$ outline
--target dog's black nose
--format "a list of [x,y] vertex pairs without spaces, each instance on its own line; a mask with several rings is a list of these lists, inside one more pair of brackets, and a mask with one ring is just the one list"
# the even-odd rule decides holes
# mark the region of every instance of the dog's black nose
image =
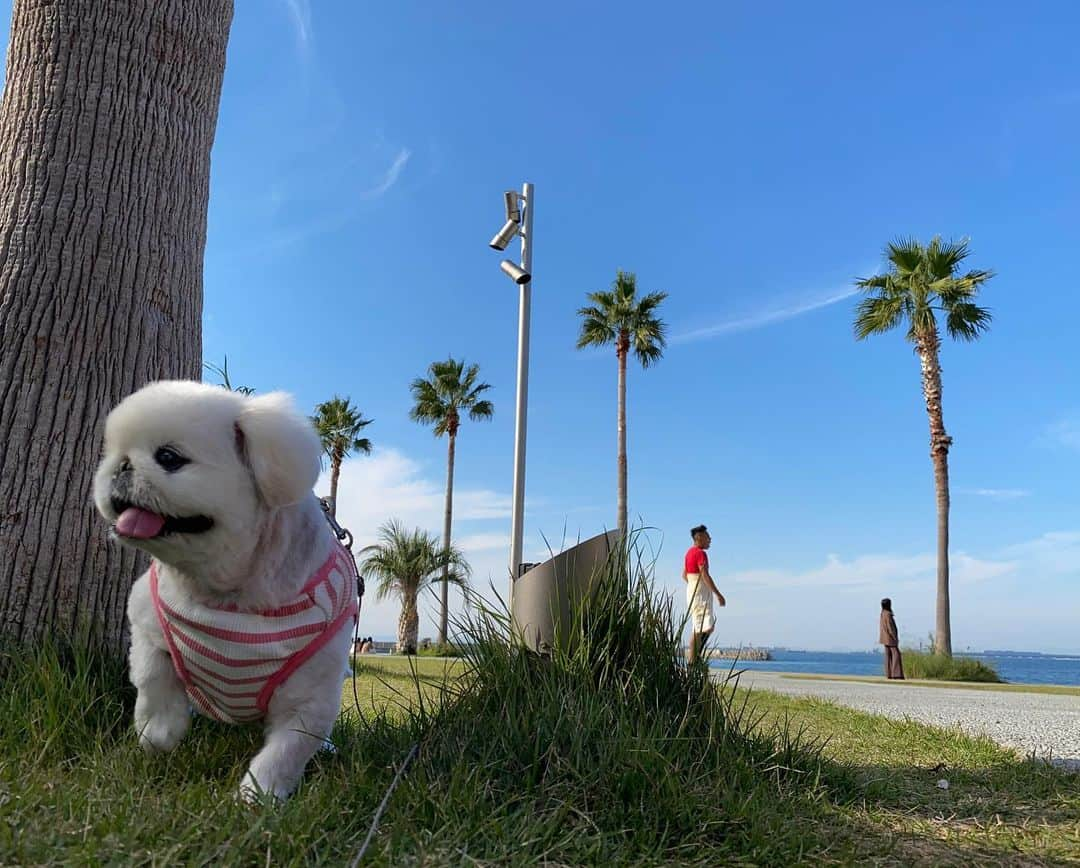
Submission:
[[117,473],[130,473],[132,470],[132,466],[130,460],[126,457],[124,457],[121,462],[118,468]]

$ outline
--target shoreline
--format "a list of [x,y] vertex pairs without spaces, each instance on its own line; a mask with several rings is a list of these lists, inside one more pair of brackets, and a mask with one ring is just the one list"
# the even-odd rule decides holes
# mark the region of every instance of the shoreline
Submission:
[[748,647],[746,648],[705,648],[703,655],[707,660],[743,660],[753,662],[771,662],[774,658],[768,648]]
[[1072,696],[1080,696],[1080,685],[1033,683],[1010,682],[1004,683],[971,682],[925,679],[905,679],[901,681],[893,681],[880,676],[838,675],[819,673],[792,672],[776,670],[745,670],[750,673],[771,675],[790,680],[801,681],[833,681],[872,684],[878,684],[886,686],[906,686],[936,688],[953,688],[980,691],[1016,693],[1035,693]]
[[[772,671],[803,675],[836,677],[873,678],[883,674],[883,655],[873,651],[851,652],[810,652],[790,649],[768,648],[773,659],[767,663],[745,658],[734,664],[737,668],[758,671]],[[1037,656],[1032,652],[1018,653],[1007,655],[999,652],[994,654],[957,653],[956,658],[981,661],[995,670],[1005,683],[1016,685],[1043,685],[1055,687],[1080,687],[1080,658],[1067,655],[1049,655]],[[932,666],[925,672],[908,674],[936,675],[949,673],[935,671],[940,667]],[[714,658],[711,666],[727,665]],[[968,674],[958,667],[957,675]]]

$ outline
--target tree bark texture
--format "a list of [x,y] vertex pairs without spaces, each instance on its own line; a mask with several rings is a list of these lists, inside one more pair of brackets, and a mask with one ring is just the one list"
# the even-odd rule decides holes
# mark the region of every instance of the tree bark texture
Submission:
[[401,610],[398,622],[398,653],[412,655],[416,654],[418,643],[418,629],[419,619],[416,595],[403,594]]
[[331,459],[331,473],[330,486],[331,508],[331,516],[336,518],[337,496],[341,465],[344,459],[343,451],[335,447]]
[[122,397],[155,379],[200,377],[202,280],[210,167],[233,0],[15,0],[0,124],[0,633],[23,644],[47,634],[121,647],[125,601],[141,560],[107,540],[106,527],[93,508],[90,491],[106,415]]
[[[456,448],[456,428],[451,428],[448,434],[447,476],[445,502],[443,544],[443,550],[448,554],[451,544],[454,469]],[[447,642],[448,624],[448,609],[449,563],[443,565],[441,587],[441,605],[438,635],[438,641],[441,646]]]
[[916,349],[920,357],[923,389],[930,427],[930,453],[933,463],[937,508],[937,582],[935,652],[952,656],[949,575],[949,522],[950,500],[948,470],[948,455],[953,439],[947,435],[943,422],[941,368],[939,362],[940,339],[935,332],[921,337],[916,341]]
[[618,382],[617,431],[617,526],[619,539],[625,541],[628,527],[627,506],[627,453],[626,430],[626,390],[627,356],[629,348],[629,337],[621,334],[617,339]]

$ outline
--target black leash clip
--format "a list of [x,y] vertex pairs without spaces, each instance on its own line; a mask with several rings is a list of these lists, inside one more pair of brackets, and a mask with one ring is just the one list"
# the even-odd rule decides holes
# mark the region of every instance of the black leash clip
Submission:
[[325,517],[331,527],[332,531],[337,539],[344,544],[353,562],[358,588],[358,596],[362,598],[365,590],[365,582],[356,565],[355,557],[352,552],[353,537],[350,531],[342,527],[336,520],[333,514],[333,500],[328,497],[319,497],[319,502]]

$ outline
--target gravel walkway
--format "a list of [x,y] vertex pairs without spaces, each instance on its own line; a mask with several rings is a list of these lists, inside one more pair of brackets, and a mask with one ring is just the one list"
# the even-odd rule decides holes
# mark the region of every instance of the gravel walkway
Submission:
[[1056,765],[1080,771],[1080,696],[931,687],[886,683],[792,679],[773,673],[744,671],[740,678],[740,686],[798,696],[812,696],[833,701],[856,709],[897,719],[907,718],[942,727],[958,726],[968,732],[986,735],[1025,754],[1051,759]]

